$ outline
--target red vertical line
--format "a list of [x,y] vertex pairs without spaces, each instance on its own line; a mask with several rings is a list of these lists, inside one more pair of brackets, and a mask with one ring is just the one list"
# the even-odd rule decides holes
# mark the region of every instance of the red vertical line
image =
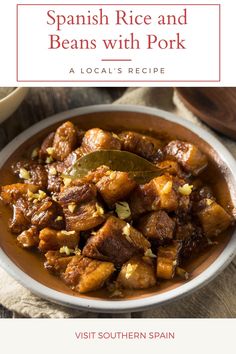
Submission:
[[16,79],[17,83],[19,78],[18,77],[18,3],[16,6]]
[[221,81],[221,4],[217,5],[219,6],[219,81]]

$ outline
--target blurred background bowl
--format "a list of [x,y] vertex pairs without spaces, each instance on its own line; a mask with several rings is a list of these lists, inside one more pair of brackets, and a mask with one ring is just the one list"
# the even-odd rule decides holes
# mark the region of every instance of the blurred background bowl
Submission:
[[7,119],[7,118],[13,114],[22,102],[27,94],[29,89],[30,88],[24,87],[20,87],[16,88],[12,91],[6,96],[0,100],[0,123]]

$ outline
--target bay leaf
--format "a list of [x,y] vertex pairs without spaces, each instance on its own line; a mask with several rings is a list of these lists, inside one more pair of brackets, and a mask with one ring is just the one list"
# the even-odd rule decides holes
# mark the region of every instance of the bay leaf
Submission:
[[91,171],[97,168],[102,165],[108,166],[111,170],[115,171],[119,171],[128,172],[130,176],[134,178],[138,183],[145,183],[155,177],[162,175],[163,171],[147,160],[137,155],[130,152],[125,151],[113,150],[98,150],[85,155],[78,160],[76,162],[70,169],[68,172],[67,177],[74,178],[81,178],[87,175]]

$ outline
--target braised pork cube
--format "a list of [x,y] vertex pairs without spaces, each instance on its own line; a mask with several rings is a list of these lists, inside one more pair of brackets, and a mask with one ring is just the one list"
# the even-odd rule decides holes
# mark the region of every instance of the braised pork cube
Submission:
[[85,149],[88,153],[93,151],[102,150],[120,150],[121,148],[121,142],[119,138],[116,134],[111,133],[98,128],[94,128],[87,131],[84,136],[81,147]]
[[174,277],[176,269],[179,263],[180,257],[179,258],[181,247],[181,242],[177,241],[174,241],[171,245],[167,246],[162,246],[158,248],[157,259],[157,278],[166,279],[171,279]]
[[12,217],[9,221],[8,226],[12,233],[18,234],[29,228],[30,224],[31,217],[28,213],[29,209],[29,204],[25,198],[20,198],[16,200],[16,202],[12,205],[13,211]]
[[148,240],[145,239],[143,235],[129,224],[122,220],[111,215],[107,220],[105,224],[96,232],[96,234],[90,237],[82,252],[84,256],[85,256],[97,259],[111,261],[117,265],[121,265],[133,256],[139,253],[143,254],[146,250],[150,248],[150,244]]
[[33,184],[39,186],[39,188],[43,189],[47,188],[48,182],[48,177],[47,172],[44,165],[33,162],[24,161],[20,161],[15,164],[12,167],[13,172],[20,178],[24,180],[24,184],[25,183]]
[[178,162],[171,160],[163,160],[165,161],[158,162],[156,165],[156,166],[164,171],[164,173],[167,173],[171,175],[177,176],[181,176],[183,175],[183,171],[181,169],[180,164],[179,166]]
[[66,228],[67,230],[84,231],[91,229],[101,224],[105,221],[106,217],[104,210],[100,203],[95,200],[91,200],[91,201],[83,203],[78,205],[75,203],[71,203],[63,206],[63,211],[65,216]]
[[77,143],[77,129],[74,125],[74,124],[68,121],[63,124],[57,129],[54,137],[52,146],[48,148],[47,149],[48,154],[54,159],[59,161],[63,161],[76,147]]
[[168,211],[175,211],[178,207],[178,196],[176,192],[173,187],[173,176],[167,174],[155,178],[145,185],[141,185],[136,188],[132,194],[130,198],[130,208],[133,216],[136,217],[141,214],[150,211],[157,211],[161,209]]
[[44,267],[48,270],[60,275],[66,270],[67,266],[72,259],[73,256],[66,256],[66,254],[63,255],[60,251],[47,251],[49,252],[45,253],[46,260],[44,263]]
[[202,171],[207,165],[207,159],[206,155],[201,152],[196,146],[187,142],[179,141],[180,140],[175,140],[168,143],[169,144],[165,147],[164,151],[166,159],[173,159],[177,161],[187,172],[189,172],[194,175],[197,175],[202,172]]
[[207,237],[213,237],[218,235],[224,231],[233,223],[233,219],[232,216],[227,213],[222,206],[215,202],[210,199],[206,199],[206,207],[201,210],[197,214],[203,229],[204,233]]
[[181,241],[182,245],[180,253],[181,259],[186,259],[190,258],[207,246],[208,242],[205,236],[204,236],[200,227],[196,225],[191,222],[179,222],[177,219],[176,224],[176,226],[175,239]]
[[126,289],[146,289],[151,287],[156,284],[156,279],[154,267],[150,264],[146,262],[140,257],[133,257],[123,265],[117,279],[117,283],[122,287]]
[[96,188],[93,184],[89,183],[81,183],[81,182],[74,186],[65,188],[59,193],[58,198],[59,203],[64,206],[72,203],[76,204],[80,204],[84,202],[91,201],[89,200],[95,199],[97,193],[97,189]]
[[128,132],[123,132],[119,134],[119,138],[121,139],[122,143],[122,150],[125,150],[136,154],[153,162],[155,161],[156,162],[160,159],[162,155],[161,151],[162,143],[161,141],[152,137],[141,134],[134,132],[126,131]]
[[158,241],[158,244],[162,244],[169,241],[173,239],[173,235],[175,227],[175,223],[168,215],[165,211],[158,211],[156,212],[152,212],[145,215],[139,220],[137,228],[141,231],[143,235],[149,239],[154,239]]
[[95,290],[100,289],[109,278],[115,270],[113,263],[109,262],[103,262],[96,260],[90,259],[86,257],[80,256],[74,256],[68,265],[63,275],[63,278],[66,284],[73,288],[75,290],[81,293],[84,293]]
[[48,174],[48,181],[47,190],[50,192],[54,193],[58,193],[63,185],[63,180],[61,177],[59,172],[58,171],[58,163],[53,163],[46,166],[46,170]]
[[100,179],[109,174],[110,174],[111,171],[109,167],[105,165],[102,165],[100,166],[94,170],[90,171],[85,177],[88,182],[97,183],[98,183]]
[[74,231],[72,231],[60,230],[60,231],[53,229],[47,227],[47,228],[42,229],[39,234],[39,245],[38,247],[40,251],[45,252],[49,251],[50,250],[58,250],[62,247],[67,247],[70,249],[74,249],[78,246],[79,240],[79,233]]
[[[47,149],[49,149],[53,146],[53,142],[55,134],[56,133],[52,132],[44,139],[39,150],[39,158],[43,159],[44,161],[49,155]],[[50,153],[50,150],[49,151]]]
[[33,207],[31,218],[31,223],[36,226],[40,229],[47,227],[52,227],[57,229],[61,229],[64,225],[64,220],[63,213],[62,209],[59,204],[54,201],[49,197],[44,196],[46,197],[42,199],[33,199]]
[[67,175],[70,173],[73,168],[73,166],[78,159],[87,154],[87,151],[82,147],[80,147],[73,151],[61,162],[58,161],[57,170],[59,173]]
[[14,184],[6,185],[1,187],[0,197],[2,201],[6,204],[10,204],[14,203],[17,199],[28,194],[29,192],[32,193],[36,193],[39,189],[40,188],[36,185],[30,184],[16,183]]
[[131,178],[127,172],[112,171],[108,171],[106,175],[99,180],[96,184],[96,186],[102,197],[108,206],[111,206],[117,202],[117,201],[125,199],[131,192],[136,186],[136,182]]
[[38,246],[39,240],[39,233],[36,227],[34,226],[33,226],[28,229],[23,231],[17,238],[17,240],[22,248],[31,248],[35,246]]

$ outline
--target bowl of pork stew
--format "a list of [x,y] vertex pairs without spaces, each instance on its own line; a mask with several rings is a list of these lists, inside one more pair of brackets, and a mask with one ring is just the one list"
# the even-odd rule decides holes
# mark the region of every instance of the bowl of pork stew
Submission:
[[136,311],[168,302],[190,293],[211,280],[229,263],[235,254],[236,163],[226,149],[213,135],[189,122],[167,112],[146,107],[101,105],[72,110],[50,117],[31,127],[16,138],[1,152],[0,167],[0,208],[1,216],[0,257],[1,265],[16,279],[34,293],[51,301],[68,306],[94,311],[111,312]]

